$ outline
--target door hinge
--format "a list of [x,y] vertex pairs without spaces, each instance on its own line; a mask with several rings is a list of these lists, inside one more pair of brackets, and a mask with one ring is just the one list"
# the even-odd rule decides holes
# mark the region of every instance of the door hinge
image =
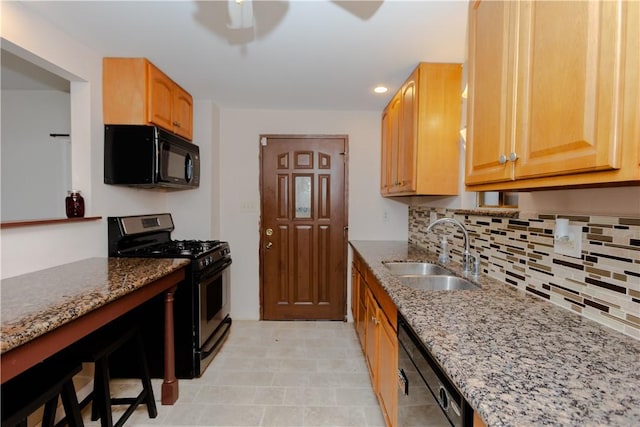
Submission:
[[262,137],[260,142],[262,146],[267,146],[267,139],[266,137]]

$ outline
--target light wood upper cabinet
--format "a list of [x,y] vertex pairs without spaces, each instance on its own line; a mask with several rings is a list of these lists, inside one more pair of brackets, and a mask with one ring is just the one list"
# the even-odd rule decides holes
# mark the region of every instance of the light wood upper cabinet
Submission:
[[394,96],[383,112],[382,119],[382,154],[381,193],[386,196],[423,195],[454,195],[458,193],[459,136],[461,105],[461,72],[462,68],[460,64],[444,64],[420,63]]
[[145,58],[103,58],[103,114],[105,124],[153,124],[191,140],[193,135],[193,103],[191,95],[183,89]]
[[174,89],[173,103],[174,109],[174,132],[190,140],[193,138],[193,100],[191,95],[179,86],[175,86]]
[[513,97],[512,77],[514,73],[512,59],[509,55],[510,25],[511,2],[482,1],[470,4],[469,29],[470,36],[468,82],[467,146],[466,183],[471,184],[506,180],[512,178],[512,168],[508,168],[499,162],[499,158],[511,152],[510,139],[507,133],[508,125],[511,120]]
[[638,4],[621,1],[593,2],[558,2],[535,1],[507,2],[478,1],[470,4],[469,27],[469,82],[466,181],[471,190],[492,190],[577,185],[639,180],[638,157],[638,129],[631,123],[638,118]]
[[[381,194],[386,194],[390,192],[392,185],[396,180],[393,176],[397,175],[397,152],[399,121],[397,116],[399,111],[400,102],[399,101],[399,95],[396,95],[388,105],[383,112],[381,123],[382,126],[381,131],[382,138],[381,151],[381,184],[380,186]],[[392,149],[396,150],[392,153]]]

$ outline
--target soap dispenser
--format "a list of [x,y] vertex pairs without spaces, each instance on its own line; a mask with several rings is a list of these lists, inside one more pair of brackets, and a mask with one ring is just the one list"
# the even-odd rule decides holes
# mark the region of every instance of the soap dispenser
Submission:
[[449,261],[448,248],[448,242],[446,238],[446,236],[442,236],[441,245],[441,252],[439,256],[438,261],[442,263],[448,263]]

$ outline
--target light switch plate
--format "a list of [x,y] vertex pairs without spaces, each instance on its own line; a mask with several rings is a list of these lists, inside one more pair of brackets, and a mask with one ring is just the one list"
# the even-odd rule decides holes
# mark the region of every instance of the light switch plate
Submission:
[[569,234],[568,238],[558,239],[554,239],[554,252],[557,254],[561,254],[577,258],[581,258],[582,244],[582,227],[578,225],[569,225],[568,228]]

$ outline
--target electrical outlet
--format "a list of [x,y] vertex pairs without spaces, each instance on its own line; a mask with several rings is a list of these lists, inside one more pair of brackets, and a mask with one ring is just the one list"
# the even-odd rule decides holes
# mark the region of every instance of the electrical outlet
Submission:
[[384,210],[383,213],[383,218],[382,216],[383,223],[388,223],[389,221],[389,216],[388,211]]
[[581,258],[582,244],[582,227],[578,225],[568,225],[568,235],[560,238],[554,238],[554,252],[557,254],[561,254],[577,258]]
[[242,200],[240,204],[240,211],[244,213],[252,213],[256,211],[257,207],[256,203],[254,201],[248,200]]
[[437,213],[433,211],[431,212],[430,213],[430,223],[431,223],[437,220],[438,219],[437,214]]

